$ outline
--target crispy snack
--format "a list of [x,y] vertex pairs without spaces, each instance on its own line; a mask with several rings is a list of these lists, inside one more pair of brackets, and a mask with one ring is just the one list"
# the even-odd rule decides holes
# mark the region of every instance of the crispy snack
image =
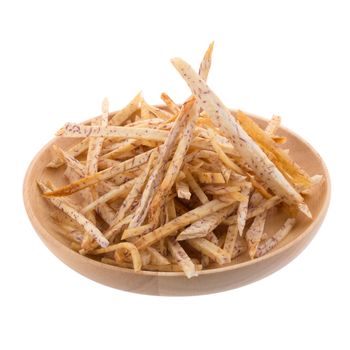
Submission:
[[179,113],[180,109],[176,103],[165,93],[162,93],[161,96],[161,98],[167,106],[170,111],[175,115],[177,115]]
[[288,218],[283,225],[272,237],[268,239],[264,242],[259,245],[256,251],[255,256],[256,257],[260,257],[264,255],[274,248],[278,243],[284,239],[291,230],[295,224],[295,219],[293,218]]
[[177,216],[176,210],[175,203],[174,199],[172,199],[167,202],[166,213],[167,220],[166,221],[168,222],[176,218]]
[[200,186],[194,178],[189,170],[185,167],[183,170],[185,174],[187,182],[190,188],[193,192],[198,198],[202,204],[208,203],[209,201],[208,197],[206,195]]
[[158,163],[153,170],[150,176],[146,185],[140,201],[139,205],[136,209],[132,220],[129,226],[134,227],[142,224],[146,217],[150,206],[154,196],[156,188],[159,186],[163,178],[166,164],[169,161],[178,141],[178,137],[185,124],[191,106],[190,104],[184,105],[179,114],[179,115],[171,129],[168,136],[164,142],[163,147],[161,147]]
[[176,184],[176,189],[178,198],[181,198],[189,200],[191,197],[191,193],[188,186],[187,182],[183,181],[177,181]]
[[99,205],[106,202],[114,200],[122,196],[127,194],[133,187],[137,181],[137,177],[113,189],[95,200],[81,210],[83,214],[88,212],[92,210]]
[[211,43],[202,60],[198,74],[186,63],[179,58],[172,61],[194,94],[179,106],[165,93],[160,96],[165,105],[156,107],[147,103],[139,92],[120,112],[109,112],[107,98],[102,102],[102,115],[80,123],[68,123],[57,132],[57,136],[71,138],[77,142],[68,149],[53,146],[52,159],[47,166],[54,169],[63,166],[65,184],[58,188],[47,181],[37,181],[43,196],[58,209],[50,210],[49,216],[57,224],[56,232],[78,253],[110,265],[141,271],[182,272],[189,278],[197,276],[199,271],[258,257],[265,255],[287,236],[297,219],[291,218],[270,238],[264,231],[267,212],[270,219],[281,209],[291,217],[299,211],[312,218],[303,196],[311,196],[324,179],[319,175],[310,176],[294,162],[288,152],[280,146],[287,139],[277,134],[282,118],[273,116],[264,130],[240,110],[232,114],[206,84],[212,60],[213,43]]
[[128,242],[124,242],[116,245],[115,244],[114,255],[116,261],[123,261],[124,256],[122,255],[125,255],[125,249],[128,253],[132,254],[131,255],[134,271],[140,271],[142,266],[142,263],[140,253],[138,250],[132,243]]
[[150,247],[148,247],[147,250],[150,254],[151,256],[151,264],[158,265],[169,265],[170,263],[169,259],[165,257],[161,254],[154,248]]
[[208,77],[208,73],[209,73],[212,61],[212,53],[214,46],[214,42],[211,42],[208,48],[200,65],[199,72],[199,74],[204,81],[206,81]]
[[225,251],[213,243],[208,240],[204,238],[195,238],[187,241],[190,246],[199,251],[203,254],[207,256],[211,259],[216,262],[220,265],[231,262],[231,258],[229,254]]
[[[68,155],[74,158],[77,157],[83,153],[88,149],[89,144],[89,140],[87,137],[73,146],[68,150],[66,151]],[[57,168],[64,164],[64,160],[60,157],[56,157],[58,158],[55,158],[47,164],[48,169],[49,168]]]
[[[171,131],[177,126],[175,125],[183,119],[184,126],[178,131],[182,134],[177,147],[173,158],[161,184],[159,190],[151,200],[150,211],[150,219],[155,226],[159,224],[161,214],[165,208],[165,198],[170,191],[180,171],[185,156],[192,140],[195,127],[195,123],[199,111],[196,104],[195,99],[191,96],[184,104],[182,109],[178,113],[178,117]],[[208,76],[211,64],[211,59],[213,47],[213,43],[211,43],[205,54],[200,66],[199,73],[202,78],[206,80]],[[205,196],[205,194],[201,194],[202,200]],[[159,178],[162,176],[159,173]],[[171,136],[171,132],[170,133],[169,137]]]
[[56,136],[71,137],[79,138],[84,137],[100,137],[123,138],[129,138],[142,139],[161,142],[165,140],[168,135],[168,132],[163,130],[158,130],[150,128],[134,127],[111,126],[105,127],[93,125],[92,126],[88,126],[72,123],[66,123],[64,127],[57,131]]
[[151,224],[146,224],[141,226],[125,229],[121,238],[123,240],[133,237],[141,236],[153,230],[153,225]]
[[243,234],[243,232],[247,218],[248,210],[249,196],[251,189],[251,183],[246,183],[242,190],[242,194],[247,198],[243,201],[241,201],[238,207],[237,216],[237,223],[238,231],[241,237]]
[[311,183],[312,181],[311,187],[307,188],[303,187],[304,186],[299,187],[299,191],[304,195],[308,195],[312,194],[313,191],[324,181],[324,177],[321,175],[315,175],[311,177]]
[[226,251],[232,258],[232,256],[236,242],[238,235],[238,228],[236,224],[235,224],[228,226],[227,233],[225,238],[223,250]]
[[162,238],[164,238],[170,235],[180,229],[206,216],[210,213],[215,212],[226,207],[230,205],[230,203],[226,203],[219,200],[213,200],[207,203],[188,212],[182,215],[153,231],[141,237],[137,240],[135,244],[139,249],[143,249],[157,242]]
[[98,170],[101,171],[114,166],[120,163],[120,161],[118,161],[110,159],[102,159],[102,156],[100,160],[99,158],[98,166]]
[[180,112],[179,119],[181,116],[181,112],[185,114],[185,119],[187,119],[183,128],[182,137],[177,146],[173,159],[171,160],[170,164],[161,184],[152,201],[150,207],[150,214],[152,222],[156,225],[158,224],[161,211],[164,211],[165,207],[165,198],[169,193],[179,173],[186,153],[188,149],[192,138],[192,134],[194,129],[194,118],[197,117],[197,110],[194,99],[190,99],[185,102],[183,110]]
[[129,103],[129,104],[119,111],[112,116],[109,122],[110,125],[117,125],[115,126],[121,125],[128,119],[130,118],[133,113],[137,111],[140,107],[140,103],[142,99],[141,93],[138,93]]
[[279,127],[281,123],[281,117],[279,116],[273,116],[269,122],[265,129],[265,133],[270,136],[272,137],[275,134]]
[[124,173],[129,170],[133,169],[142,165],[148,161],[150,156],[151,156],[152,150],[150,150],[125,161],[114,166],[106,169],[95,174],[81,179],[75,182],[71,183],[56,190],[52,191],[47,191],[43,194],[47,197],[65,196],[76,192],[90,186],[94,185],[100,181],[107,180],[117,175]]
[[67,166],[75,171],[79,177],[85,177],[86,167],[73,156],[67,151],[62,150],[61,148],[54,144],[53,149],[54,151],[63,162],[64,164],[65,162]]
[[291,181],[294,186],[302,185],[308,188],[311,184],[311,180],[308,174],[303,170],[281,149],[277,147],[277,146],[268,134],[265,133],[254,121],[241,111],[236,112],[236,118],[247,133],[261,148],[269,158],[276,166],[280,170],[287,180]]
[[134,139],[127,139],[117,144],[105,153],[101,157],[102,160],[107,160],[111,159],[112,160],[116,159],[121,155],[128,152],[133,151],[138,145],[138,140]]
[[235,172],[239,174],[243,174],[243,172],[241,168],[237,165],[228,157],[215,139],[215,135],[213,130],[209,128],[210,141],[211,143],[213,148],[218,155],[220,159],[224,164],[227,167]]
[[186,252],[177,241],[173,238],[169,238],[167,241],[168,245],[168,249],[178,265],[179,265],[184,272],[188,279],[189,278],[190,278],[197,275],[196,271],[195,266]]
[[247,246],[243,238],[239,236],[236,239],[235,244],[233,250],[231,254],[231,261],[242,254],[246,252],[247,248]]
[[141,104],[141,119],[151,119],[155,117],[157,117],[157,118],[168,122],[171,117],[172,119],[172,115],[167,112],[163,110],[148,104],[147,102],[143,100]]
[[[267,200],[261,202],[258,206],[250,208],[248,210],[246,217],[247,220],[253,218],[269,209],[270,209],[276,206],[282,202],[280,198],[276,196],[273,197]],[[224,223],[228,225],[237,224],[238,220],[238,216],[237,214],[229,217],[225,220],[224,219]]]
[[200,183],[205,184],[225,184],[226,182],[222,174],[223,173],[205,172],[198,172],[197,176]]
[[249,206],[250,208],[258,206],[263,200],[263,196],[257,191],[255,191],[251,196],[249,202]]
[[[99,137],[93,138],[95,137],[90,137],[89,145],[87,154],[86,175],[90,175],[95,174],[98,170],[98,162],[104,139],[102,135]],[[109,106],[108,99],[105,98],[102,103],[102,113],[101,120],[95,123],[103,128],[108,126],[108,110]]]
[[115,212],[108,204],[104,203],[100,204],[99,204],[96,209],[97,214],[109,225],[112,223],[115,217]]
[[184,61],[179,58],[176,58],[171,61],[175,67],[186,81],[195,96],[200,107],[204,109],[212,119],[216,126],[220,128],[224,135],[230,139],[239,152],[241,157],[249,166],[266,184],[270,188],[285,201],[289,204],[298,204],[303,202],[303,198],[286,179],[276,166],[267,156],[263,151],[237,122],[230,112],[199,75]]
[[236,207],[233,203],[233,205],[229,207],[210,215],[203,218],[195,222],[189,226],[184,230],[177,236],[177,240],[179,241],[188,239],[205,237],[215,229],[230,213],[236,209]]
[[[86,176],[92,175],[98,172],[98,168],[99,156],[101,152],[104,139],[103,137],[90,137],[86,160],[85,173]],[[102,127],[108,127],[109,105],[108,98],[105,98],[102,103],[102,112],[101,119],[90,123],[93,125],[99,125]],[[85,202],[89,202],[97,199],[97,191],[95,186],[90,188],[90,194],[88,189],[81,192],[85,194]],[[87,249],[91,245],[92,241],[91,236],[86,234],[83,242],[82,247]],[[85,215],[90,221],[96,224],[95,212],[89,210]],[[100,211],[107,215],[105,207],[103,208]]]
[[[224,185],[222,186],[218,185],[212,186],[214,185],[206,185],[208,186],[203,186],[203,189],[205,193],[212,195],[220,196],[221,195],[225,195],[233,193],[240,193],[242,186],[228,185]],[[243,196],[242,200],[247,200],[247,196]]]
[[249,228],[246,233],[246,240],[248,244],[248,252],[251,259],[253,259],[256,253],[256,251],[260,242],[262,237],[265,224],[267,211],[265,211],[265,212],[256,216],[252,224]]
[[218,238],[213,231],[212,231],[208,233],[205,238],[209,241],[218,246],[219,246],[219,240]]
[[[84,216],[78,212],[67,203],[66,203],[64,199],[56,198],[50,198],[50,202],[56,207],[61,210],[70,217],[83,227],[84,231],[93,237],[100,246],[105,247],[109,245],[109,241],[106,239],[99,229]],[[46,191],[48,188],[42,183],[38,181],[39,186],[42,191]]]
[[115,219],[116,221],[117,222],[123,219],[137,198],[141,195],[142,189],[143,188],[149,174],[151,167],[153,164],[154,160],[157,156],[157,152],[153,152],[146,166],[140,176],[136,179],[131,190],[125,199],[118,211],[118,213]]
[[130,214],[122,220],[116,223],[113,220],[110,225],[110,226],[106,232],[105,233],[106,238],[109,239],[110,242],[115,242],[117,236],[122,233],[125,228],[127,227],[131,220],[132,216],[131,214]]

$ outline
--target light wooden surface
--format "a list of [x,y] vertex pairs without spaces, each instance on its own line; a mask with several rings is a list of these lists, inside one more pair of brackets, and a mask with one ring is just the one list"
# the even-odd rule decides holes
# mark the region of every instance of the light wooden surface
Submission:
[[[64,183],[62,168],[60,171],[44,168],[51,157],[51,146],[55,143],[66,149],[78,139],[55,138],[51,141],[38,153],[29,166],[24,182],[23,194],[25,206],[29,217],[34,228],[47,247],[64,263],[81,274],[100,283],[123,290],[139,293],[157,295],[195,295],[213,293],[236,288],[263,278],[284,266],[297,256],[307,245],[317,232],[325,216],[330,200],[330,181],[328,172],[324,163],[316,151],[307,143],[298,136],[286,129],[281,128],[277,134],[289,137],[285,147],[290,149],[291,156],[312,175],[321,174],[325,176],[325,182],[306,201],[310,208],[314,218],[310,221],[302,215],[298,216],[296,225],[284,241],[268,254],[258,259],[250,260],[247,255],[240,256],[235,262],[223,267],[199,272],[199,276],[189,280],[181,273],[141,271],[137,273],[128,269],[107,265],[83,256],[70,249],[67,242],[55,230],[55,225],[51,220],[49,216],[50,205],[41,197],[36,183],[37,179],[50,179],[57,185]],[[272,233],[280,226],[285,217],[283,213],[280,213],[266,223],[266,232]],[[253,117],[261,126],[267,122],[259,118]]]

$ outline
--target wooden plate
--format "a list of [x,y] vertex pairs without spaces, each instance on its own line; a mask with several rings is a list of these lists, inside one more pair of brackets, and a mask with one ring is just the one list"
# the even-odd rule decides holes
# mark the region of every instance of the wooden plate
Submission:
[[[300,214],[297,219],[297,224],[285,239],[273,250],[268,254],[260,258],[251,260],[245,255],[240,256],[235,262],[223,267],[201,271],[198,277],[189,280],[180,272],[161,272],[141,271],[137,273],[131,270],[104,264],[81,255],[70,249],[67,242],[55,231],[55,225],[49,217],[50,205],[41,197],[36,182],[38,178],[50,179],[56,184],[63,184],[63,170],[58,171],[44,168],[51,157],[51,146],[55,143],[64,148],[68,148],[77,139],[56,138],[49,142],[35,157],[28,168],[24,183],[24,201],[27,212],[33,226],[44,243],[60,260],[73,269],[85,276],[100,283],[122,290],[139,293],[157,295],[195,295],[213,293],[239,287],[262,278],[281,268],[292,260],[307,246],[318,230],[326,214],[330,199],[330,181],[327,169],[320,156],[310,145],[297,135],[284,128],[280,128],[278,134],[289,137],[285,147],[290,149],[290,154],[310,175],[321,174],[326,178],[323,184],[306,201],[310,208],[313,215],[313,220],[309,220]],[[281,213],[266,222],[266,231],[272,233],[280,226],[285,217]],[[260,118],[252,116],[256,122],[262,126],[266,125],[266,121]]]

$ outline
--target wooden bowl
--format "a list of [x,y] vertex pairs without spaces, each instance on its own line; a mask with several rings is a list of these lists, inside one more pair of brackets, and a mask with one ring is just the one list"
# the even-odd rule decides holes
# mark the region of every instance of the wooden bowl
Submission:
[[[163,272],[141,271],[136,273],[132,270],[104,264],[81,255],[70,249],[67,242],[55,231],[55,225],[49,217],[49,204],[41,196],[35,181],[41,178],[52,179],[55,184],[63,184],[63,170],[58,171],[44,168],[51,157],[51,146],[56,143],[63,148],[67,148],[78,140],[63,138],[56,138],[51,141],[38,153],[29,166],[24,182],[24,202],[31,223],[46,246],[63,262],[76,271],[89,278],[105,285],[127,291],[145,294],[175,296],[208,294],[236,288],[255,281],[272,273],[288,263],[293,259],[307,246],[318,230],[326,214],[330,199],[330,178],[326,167],[320,156],[310,145],[297,135],[282,127],[278,134],[289,137],[285,147],[290,149],[291,156],[311,175],[322,174],[325,179],[321,187],[305,200],[313,213],[313,221],[300,214],[297,218],[297,224],[285,239],[273,250],[265,256],[250,261],[247,255],[242,255],[231,264],[218,268],[200,271],[199,276],[188,280],[181,272]],[[279,213],[266,223],[266,232],[275,232],[284,220],[283,213]],[[256,122],[262,126],[266,125],[266,121],[260,118],[252,116]]]

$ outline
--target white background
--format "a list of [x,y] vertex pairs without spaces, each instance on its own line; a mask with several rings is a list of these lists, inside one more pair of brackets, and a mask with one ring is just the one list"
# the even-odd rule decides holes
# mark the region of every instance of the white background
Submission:
[[[149,348],[158,349],[201,348],[205,349],[252,348],[274,349],[319,348],[349,349],[349,229],[349,108],[350,63],[349,44],[350,22],[346,1],[173,1],[1,1],[0,10],[1,51],[0,56],[1,228],[0,349],[37,348],[63,349]],[[36,235],[27,218],[22,203],[22,183],[26,168],[36,153],[65,121],[79,121],[98,114],[102,97],[109,96],[113,110],[120,108],[141,89],[149,103],[160,103],[159,94],[164,90],[180,103],[190,92],[168,60],[178,55],[196,67],[211,39],[216,41],[209,84],[228,106],[238,108],[268,117],[274,114],[282,114],[284,124],[308,140],[320,153],[328,165],[332,179],[332,202],[325,222],[310,246],[293,262],[268,278],[240,289],[201,297],[173,298],[143,296],[111,289],[86,279],[65,266],[48,251]]]

